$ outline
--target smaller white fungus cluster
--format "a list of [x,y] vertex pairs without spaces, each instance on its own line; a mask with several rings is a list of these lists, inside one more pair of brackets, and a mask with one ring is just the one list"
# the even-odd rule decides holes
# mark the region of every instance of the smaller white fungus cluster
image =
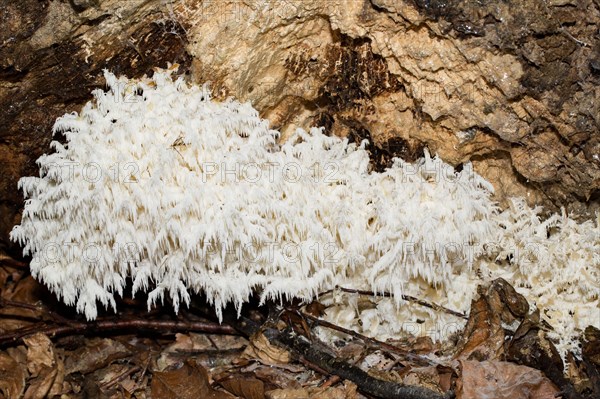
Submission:
[[[368,171],[369,157],[362,145],[349,144],[346,139],[325,136],[321,129],[301,130],[280,146],[277,135],[250,105],[233,101],[213,102],[206,87],[188,86],[182,79],[172,80],[170,71],[157,70],[151,79],[130,80],[105,73],[108,91],[94,90],[94,99],[78,113],[64,115],[55,122],[54,131],[66,135],[66,145],[53,141],[54,153],[39,158],[40,177],[25,177],[18,182],[27,198],[22,221],[10,234],[32,255],[31,272],[68,304],[73,304],[90,319],[97,317],[97,301],[115,308],[114,294],[122,295],[130,277],[134,291],[149,291],[149,306],[167,295],[177,312],[180,302],[189,303],[191,292],[204,292],[220,314],[227,302],[239,307],[256,291],[265,299],[297,296],[308,300],[337,285],[392,293],[394,299],[379,301],[373,308],[359,311],[359,306],[332,307],[328,316],[376,336],[391,336],[407,329],[403,323],[421,316],[401,305],[403,292],[466,311],[477,283],[502,275],[539,307],[546,309],[565,348],[572,349],[575,332],[589,324],[599,325],[600,227],[590,222],[578,224],[562,214],[543,221],[519,199],[512,208],[501,213],[490,198],[492,187],[467,164],[460,173],[429,153],[414,165],[399,160],[382,174]],[[431,310],[422,310],[430,320],[443,320]]]

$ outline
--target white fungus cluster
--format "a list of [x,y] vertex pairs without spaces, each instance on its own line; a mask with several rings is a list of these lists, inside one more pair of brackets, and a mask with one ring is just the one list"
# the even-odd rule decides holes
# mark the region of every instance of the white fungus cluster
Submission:
[[180,77],[173,82],[170,70],[157,70],[151,79],[130,80],[105,73],[108,91],[94,90],[94,99],[79,112],[58,118],[53,131],[65,134],[67,144],[51,143],[56,152],[39,158],[40,177],[23,177],[18,184],[27,198],[21,224],[13,229],[10,237],[24,245],[24,254],[32,254],[31,273],[90,320],[97,316],[97,302],[115,307],[114,293],[121,295],[130,278],[134,291],[149,291],[149,306],[167,296],[177,312],[181,301],[188,304],[191,292],[204,292],[220,314],[226,304],[232,302],[239,308],[256,291],[265,299],[299,297],[308,300],[336,285],[392,293],[394,299],[377,301],[362,310],[355,298],[332,304],[327,317],[375,336],[386,337],[411,329],[405,324],[423,316],[432,320],[447,320],[430,309],[415,310],[402,304],[401,294],[406,293],[465,311],[477,284],[502,275],[539,308],[544,309],[565,349],[573,349],[572,337],[588,324],[599,325],[600,265],[600,226],[591,222],[579,224],[562,214],[543,221],[523,201],[515,200],[512,208],[501,213],[491,198],[492,186],[467,165],[459,172],[430,154],[413,165],[399,160],[382,174],[368,171],[369,157],[363,145],[348,144],[347,139],[325,136],[321,129],[301,130],[283,144],[251,105],[230,100],[220,103],[211,100],[207,87],[188,86]]

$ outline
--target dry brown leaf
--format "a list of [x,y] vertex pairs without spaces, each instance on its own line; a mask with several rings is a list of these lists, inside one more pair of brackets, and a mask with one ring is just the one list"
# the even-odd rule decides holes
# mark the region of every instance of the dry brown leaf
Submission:
[[291,359],[290,353],[287,351],[271,344],[264,334],[260,333],[254,335],[250,338],[250,342],[243,354],[244,357],[252,359],[253,358],[257,358],[266,365],[276,365],[284,363],[289,363]]
[[310,396],[311,399],[347,399],[346,393],[344,389],[335,387],[329,387],[325,389],[309,390]]
[[37,333],[26,337],[22,339],[27,347],[27,365],[32,377],[38,376],[42,370],[48,367],[53,367],[55,362],[54,351],[53,345],[49,338],[45,335],[40,333]]
[[177,333],[175,336],[175,341],[163,350],[160,357],[157,362],[159,370],[163,370],[173,365],[175,362],[180,360],[179,355],[171,356],[171,354],[186,353],[194,351],[206,350],[214,347],[207,335]]
[[[207,336],[217,349],[222,350],[241,349],[248,345],[248,341],[245,337],[241,336],[229,335],[215,334],[207,335]],[[194,335],[202,336],[205,334],[191,334],[193,338]]]
[[346,394],[346,399],[357,399],[358,397],[358,388],[356,384],[351,381],[347,380],[344,380],[344,387]]
[[[13,268],[7,267],[5,266],[6,260],[6,259],[1,257],[5,256],[7,255],[1,255],[0,253],[0,287],[7,287],[8,285],[8,281],[11,280],[13,275],[14,275],[15,271]],[[5,290],[6,292],[5,288],[0,295],[5,296]]]
[[355,399],[359,396],[356,391],[356,385],[348,381],[341,387],[316,388],[300,389],[276,389],[266,393],[266,398],[269,399]]
[[50,368],[46,368],[41,370],[40,374],[36,377],[28,381],[28,386],[23,399],[41,399],[50,396],[50,392],[57,378],[58,373],[57,369]]
[[93,338],[86,341],[86,345],[70,353],[65,362],[65,367],[67,374],[77,372],[86,374],[107,366],[113,361],[127,357],[131,352],[120,342],[110,339]]
[[53,344],[47,336],[41,333],[37,333],[24,338],[23,340],[27,348],[27,367],[33,379],[29,381],[29,385],[23,398],[27,399],[51,397],[62,393],[65,374],[64,363],[55,353]]
[[488,360],[498,358],[502,353],[505,340],[504,330],[501,323],[500,314],[495,311],[490,304],[485,294],[485,290],[480,286],[478,289],[479,296],[472,301],[469,319],[459,343],[459,349],[455,356],[458,359],[465,359]]
[[280,388],[297,389],[301,388],[301,383],[295,378],[299,377],[296,372],[285,372],[279,368],[267,366],[260,365],[255,368],[254,375],[264,381],[276,387]]
[[4,399],[16,399],[22,396],[25,386],[26,371],[23,366],[18,363],[9,355],[5,352],[0,352],[0,393]]
[[345,381],[343,386],[333,387],[329,387],[325,389],[316,387],[314,388],[309,388],[309,394],[311,399],[355,399],[358,397],[357,390],[357,386],[353,383],[349,381]]
[[324,315],[325,313],[326,306],[321,303],[318,301],[314,301],[305,306],[305,312],[315,317],[320,317]]
[[509,362],[491,361],[485,361],[481,362],[461,360],[460,365],[461,372],[457,392],[457,399],[554,399],[559,390],[539,371],[525,366],[520,366]]
[[427,336],[420,337],[411,337],[407,338],[408,344],[405,348],[399,348],[408,351],[411,353],[420,354],[427,354],[431,353],[436,349],[436,345],[433,341],[431,337]]
[[6,349],[6,353],[10,356],[18,363],[23,367],[25,367],[25,371],[26,370],[27,360],[27,350],[25,346],[24,345],[20,345],[16,347],[10,347]]
[[245,399],[265,399],[264,384],[261,380],[256,378],[243,376],[244,375],[233,375],[223,380],[219,381],[220,385],[229,392]]
[[186,334],[176,334],[176,340],[162,351],[156,363],[158,372],[172,367],[193,355],[197,363],[201,364],[205,367],[210,368],[232,364],[235,361],[240,357],[242,350],[249,342],[244,338],[237,336],[226,336],[199,334],[192,333]]
[[456,375],[456,374],[453,368],[448,366],[444,366],[438,365],[437,367],[439,378],[439,384],[442,392],[448,392],[452,387],[453,383],[453,379]]
[[231,399],[232,395],[212,389],[208,381],[208,375],[205,369],[193,361],[187,360],[181,368],[172,371],[158,372],[154,372],[151,385],[152,397],[163,399],[196,399],[200,398],[207,399]]
[[[0,286],[0,294],[4,299],[29,305],[35,305],[40,299],[41,285],[30,276],[28,276],[20,280]],[[16,316],[18,317],[9,317],[3,318],[2,324],[0,331],[8,331],[21,329],[33,324],[29,318],[37,318],[42,314],[41,310],[31,309],[25,307],[8,305],[0,308],[1,315]]]
[[411,368],[410,370],[403,379],[403,383],[406,385],[419,386],[427,388],[435,392],[442,394],[445,392],[440,386],[440,378],[438,370],[436,366],[430,366],[428,367],[423,367]]
[[544,330],[543,322],[540,322],[539,308],[537,309],[524,319],[515,332],[511,340],[508,342],[505,360],[533,368],[541,371],[547,376],[565,392],[565,396],[569,397],[573,389],[571,382],[567,381],[564,375],[564,363],[554,344]]
[[517,292],[512,285],[502,278],[496,278],[491,284],[488,290],[487,298],[492,310],[496,313],[499,314],[503,322],[510,324],[517,320],[522,320],[529,312],[530,307],[525,297]]
[[31,276],[27,276],[18,282],[6,297],[6,298],[14,301],[19,302],[30,304],[35,304],[40,301],[43,290],[43,288],[38,281],[37,281]]
[[265,395],[266,399],[310,399],[309,393],[307,389],[275,389],[277,390],[268,391]]
[[130,396],[133,395],[136,390],[140,389],[140,385],[130,377],[128,377],[119,382],[119,386],[124,390],[124,393]]
[[[577,361],[575,357],[572,353],[568,353],[566,360],[566,375],[573,384],[577,392],[583,392],[587,390],[589,392],[594,392],[594,384],[585,371],[585,361]],[[595,397],[600,397],[600,395],[596,395]]]
[[455,358],[471,360],[492,360],[497,359],[503,355],[505,350],[505,335],[502,322],[509,324],[521,320],[526,320],[528,316],[529,305],[524,296],[520,294],[504,279],[498,278],[487,287],[478,286],[478,296],[472,303],[468,322],[466,326]]

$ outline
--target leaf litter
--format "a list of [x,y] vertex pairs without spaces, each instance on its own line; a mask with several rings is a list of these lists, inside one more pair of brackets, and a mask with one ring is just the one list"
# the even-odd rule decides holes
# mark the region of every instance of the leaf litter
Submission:
[[[56,301],[29,276],[26,269],[2,264],[0,268],[1,297],[0,320],[0,341],[4,336],[0,353],[0,397],[9,399],[18,398],[213,398],[276,399],[317,398],[322,399],[369,398],[356,383],[320,369],[292,349],[273,344],[266,329],[249,337],[198,332],[142,331],[123,329],[76,333],[48,335],[40,332],[49,326],[58,326],[79,321],[78,316]],[[541,322],[538,314],[527,312],[528,304],[506,281],[497,280],[486,287],[482,286],[472,303],[465,328],[445,343],[434,342],[428,337],[407,337],[401,340],[391,340],[379,347],[376,342],[342,334],[343,339],[321,345],[336,358],[367,372],[373,378],[405,385],[423,387],[440,394],[453,390],[458,399],[546,399],[558,397],[590,399],[600,397],[600,331],[590,326],[582,336],[582,358],[570,356],[566,368],[546,333],[550,327]],[[285,311],[301,316],[257,319],[264,325],[278,330],[289,328],[316,341],[317,323],[307,317],[322,314],[324,306],[316,301],[306,306],[286,303]],[[141,316],[134,302],[118,316],[104,315],[105,320],[134,318]],[[164,307],[146,317],[159,320],[173,318],[172,312]],[[22,336],[15,335],[15,330],[23,332]]]

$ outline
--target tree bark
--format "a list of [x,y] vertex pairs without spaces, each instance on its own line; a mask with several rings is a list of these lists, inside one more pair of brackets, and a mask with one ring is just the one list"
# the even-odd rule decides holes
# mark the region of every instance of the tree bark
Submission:
[[597,28],[600,17],[600,4],[593,0],[568,1],[510,0],[506,1],[336,0],[293,0],[260,2],[248,0],[197,1],[137,0],[123,2],[116,0],[4,0],[0,18],[0,160],[0,249],[15,255],[21,250],[8,241],[8,232],[19,220],[23,199],[16,185],[21,176],[38,175],[35,160],[49,149],[55,117],[77,110],[92,98],[91,89],[102,88],[102,69],[134,77],[152,73],[152,67],[167,67],[168,62],[181,64],[179,71],[195,84],[209,81],[216,98],[231,96],[251,102],[285,137],[297,127],[324,126],[331,134],[344,135],[357,142],[368,138],[373,168],[382,170],[397,156],[414,162],[426,147],[457,167],[472,160],[477,171],[494,184],[498,201],[504,206],[508,197],[517,195],[553,210],[565,205],[572,214],[592,216],[600,201],[600,46]]

